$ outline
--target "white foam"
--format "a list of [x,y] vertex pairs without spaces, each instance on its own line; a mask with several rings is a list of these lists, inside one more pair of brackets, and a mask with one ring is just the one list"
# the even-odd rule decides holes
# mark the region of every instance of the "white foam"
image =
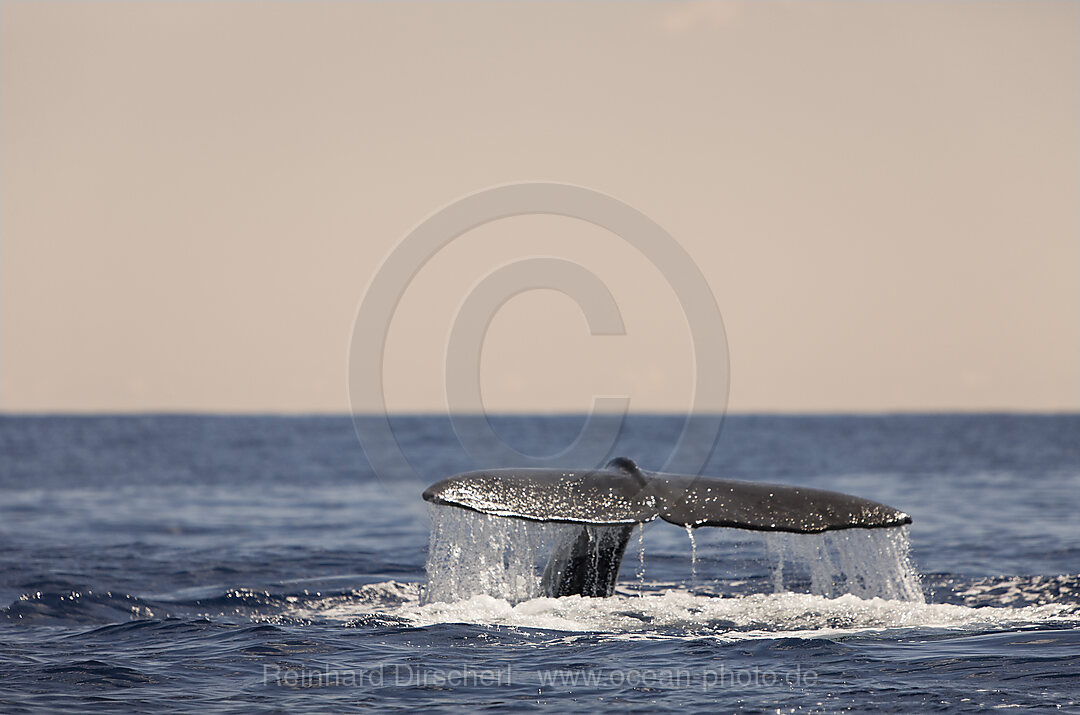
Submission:
[[737,640],[752,637],[776,637],[777,633],[817,637],[836,632],[913,627],[966,628],[1044,621],[1066,613],[1070,609],[1060,604],[1016,609],[976,608],[943,604],[925,604],[876,598],[864,599],[848,594],[832,599],[810,594],[762,594],[733,598],[708,597],[679,590],[644,596],[617,596],[607,599],[584,598],[577,596],[556,599],[538,598],[515,605],[485,595],[454,603],[436,603],[404,609],[399,614],[421,625],[448,622],[460,622],[577,631],[630,632],[639,633],[675,630],[684,632],[717,631]]
[[[1059,603],[1017,608],[977,607],[857,597],[849,593],[835,598],[795,593],[764,594],[736,597],[718,597],[676,589],[641,595],[620,594],[609,598],[562,597],[529,599],[515,604],[481,593],[459,601],[421,603],[417,586],[391,584],[369,586],[362,599],[336,598],[294,609],[289,616],[346,622],[375,614],[419,627],[445,623],[462,623],[518,627],[573,632],[599,632],[637,638],[678,638],[705,635],[725,640],[785,637],[813,638],[901,628],[972,630],[1077,621],[1077,606]],[[380,605],[367,597],[383,592],[392,597]]]

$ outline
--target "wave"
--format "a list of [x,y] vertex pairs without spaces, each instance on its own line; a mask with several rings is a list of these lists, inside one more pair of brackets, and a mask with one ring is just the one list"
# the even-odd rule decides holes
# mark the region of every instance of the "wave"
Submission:
[[663,588],[639,592],[624,590],[610,598],[535,598],[516,603],[480,593],[461,600],[422,603],[419,585],[392,582],[369,585],[363,596],[345,595],[299,606],[292,611],[295,617],[356,625],[424,627],[449,623],[508,626],[535,629],[667,637],[710,635],[738,640],[783,635],[791,637],[826,637],[857,632],[902,629],[935,629],[981,631],[1080,623],[1079,594],[1066,584],[1080,582],[1080,577],[1011,577],[980,580],[964,590],[993,594],[1002,589],[1016,589],[1023,594],[1043,593],[1042,603],[1004,606],[997,602],[939,603],[860,597],[850,594],[834,597],[792,592],[727,596],[681,588]]
[[72,590],[63,592],[39,591],[25,594],[7,607],[0,610],[0,616],[8,620],[31,624],[91,623],[113,623],[126,620],[155,618],[155,612],[149,605],[135,596],[108,592],[80,591]]
[[243,624],[241,630],[316,623],[366,629],[413,629],[445,624],[469,624],[579,633],[598,633],[637,638],[695,637],[705,635],[734,641],[767,637],[817,638],[865,632],[914,629],[983,632],[1015,628],[1074,626],[1080,623],[1080,575],[1016,576],[975,579],[936,573],[925,577],[930,603],[846,594],[832,597],[809,593],[731,593],[745,586],[743,580],[720,585],[721,589],[689,588],[674,583],[640,583],[635,589],[625,585],[611,598],[534,598],[517,602],[482,594],[454,600],[424,602],[422,584],[390,580],[331,593],[318,592],[276,593],[246,589],[230,589],[215,596],[185,601],[145,601],[128,594],[84,592],[36,592],[24,595],[0,612],[10,622],[31,625],[108,624],[70,637],[136,637],[141,629],[200,629],[225,621]]

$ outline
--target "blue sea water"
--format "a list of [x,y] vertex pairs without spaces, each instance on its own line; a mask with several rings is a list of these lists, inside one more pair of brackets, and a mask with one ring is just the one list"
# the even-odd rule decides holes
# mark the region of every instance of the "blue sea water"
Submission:
[[[508,601],[480,594],[454,602],[422,602],[430,509],[419,498],[425,484],[475,466],[456,444],[447,420],[437,417],[395,417],[395,435],[418,476],[377,474],[366,459],[349,417],[96,416],[0,416],[0,712],[69,708],[86,710],[341,711],[360,709],[658,710],[777,712],[926,712],[1024,708],[1080,712],[1080,415],[766,416],[729,416],[705,474],[841,490],[893,505],[913,515],[909,542],[926,602],[811,593],[795,568],[777,583],[774,541],[763,535],[724,529],[698,529],[692,549],[686,533],[670,524],[650,524],[630,544],[615,598]],[[582,424],[582,416],[514,416],[495,419],[497,432],[523,453],[544,454],[570,443]],[[683,422],[670,416],[630,416],[615,449],[649,468],[659,468]]]

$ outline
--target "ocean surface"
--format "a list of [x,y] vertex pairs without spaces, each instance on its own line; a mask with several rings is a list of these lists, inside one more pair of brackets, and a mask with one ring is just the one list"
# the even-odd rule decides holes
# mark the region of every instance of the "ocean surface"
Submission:
[[[476,466],[457,444],[445,417],[395,417],[393,433],[416,475],[375,473],[347,416],[263,417],[175,416],[0,417],[0,713],[66,708],[128,712],[162,710],[323,712],[365,709],[586,711],[911,712],[1025,709],[1080,712],[1080,415],[887,415],[883,416],[729,416],[704,474],[832,489],[880,501],[910,513],[913,525],[869,539],[863,529],[832,539],[702,528],[691,534],[669,523],[651,523],[631,538],[615,597],[546,599],[484,585],[485,569],[512,571],[516,553],[504,534],[475,539],[482,517],[420,500],[425,485]],[[496,417],[495,431],[524,454],[547,455],[572,442],[584,417]],[[660,468],[683,424],[676,416],[630,416],[614,449],[648,469]],[[428,542],[468,564],[456,581],[425,592]]]

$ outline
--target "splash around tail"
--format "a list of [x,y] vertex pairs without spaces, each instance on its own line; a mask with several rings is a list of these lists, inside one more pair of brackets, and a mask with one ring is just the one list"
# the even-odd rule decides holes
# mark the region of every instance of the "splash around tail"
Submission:
[[[634,525],[659,519],[688,528],[707,526],[810,535],[845,529],[876,529],[902,526],[911,523],[910,515],[884,504],[842,493],[816,489],[644,471],[629,458],[616,457],[602,469],[570,470],[532,469],[500,469],[469,472],[447,478],[426,489],[422,497],[433,504],[456,507],[491,516],[536,522],[572,525],[561,533],[543,570],[536,595],[555,597],[574,595],[604,597],[613,595],[621,562]],[[515,558],[510,552],[499,559]]]

